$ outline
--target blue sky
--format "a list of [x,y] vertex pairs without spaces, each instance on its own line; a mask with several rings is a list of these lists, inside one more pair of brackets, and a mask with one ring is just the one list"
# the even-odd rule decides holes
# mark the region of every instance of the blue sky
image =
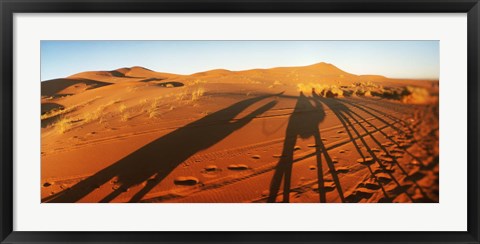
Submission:
[[187,74],[220,68],[235,70],[292,66],[302,66],[322,62],[330,63],[349,73],[358,74],[376,74],[394,78],[412,78],[439,79],[439,41],[433,41],[41,41],[41,80],[60,78],[84,71],[112,70],[124,67],[141,66],[157,71],[181,74]]

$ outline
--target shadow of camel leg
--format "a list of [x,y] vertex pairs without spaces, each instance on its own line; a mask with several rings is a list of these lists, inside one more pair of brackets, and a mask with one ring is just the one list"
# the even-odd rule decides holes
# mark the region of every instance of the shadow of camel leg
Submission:
[[325,203],[326,201],[326,193],[324,184],[323,171],[322,158],[321,156],[320,143],[322,143],[319,134],[315,134],[315,143],[316,149],[315,147],[315,152],[317,163],[317,171],[318,187],[319,199],[321,203]]

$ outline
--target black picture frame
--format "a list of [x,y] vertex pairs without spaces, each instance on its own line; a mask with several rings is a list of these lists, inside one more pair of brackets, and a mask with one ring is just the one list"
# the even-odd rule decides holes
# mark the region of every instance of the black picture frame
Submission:
[[[0,123],[1,132],[0,195],[0,243],[65,243],[69,242],[86,243],[232,243],[311,243],[370,243],[374,242],[387,243],[391,242],[406,243],[479,243],[479,151],[478,143],[480,135],[478,127],[479,101],[479,23],[480,5],[478,0],[342,0],[231,0],[144,0],[140,1],[130,0],[71,0],[0,0],[1,16],[1,59],[0,72],[2,79],[0,83],[1,99],[0,114],[1,118]],[[468,230],[464,232],[160,232],[31,232],[13,231],[13,142],[13,58],[13,14],[18,13],[93,13],[201,13],[205,12],[218,13],[358,13],[468,13],[468,160]]]

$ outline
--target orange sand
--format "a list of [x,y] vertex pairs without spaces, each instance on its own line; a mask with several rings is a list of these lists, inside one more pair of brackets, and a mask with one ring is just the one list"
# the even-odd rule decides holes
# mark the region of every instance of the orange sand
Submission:
[[124,68],[113,71],[85,72],[65,78],[42,82],[42,124],[41,181],[42,202],[211,202],[215,203],[242,202],[439,202],[438,129],[438,81],[391,79],[376,75],[358,76],[345,72],[330,64],[320,63],[303,67],[287,67],[241,71],[215,70],[188,75],[180,75],[156,72],[140,67]]

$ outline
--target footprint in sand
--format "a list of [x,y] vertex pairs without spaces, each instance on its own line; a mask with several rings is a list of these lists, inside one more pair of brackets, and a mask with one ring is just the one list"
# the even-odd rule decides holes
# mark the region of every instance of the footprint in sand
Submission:
[[381,188],[378,184],[369,182],[364,182],[366,183],[360,183],[358,186],[358,188],[362,188],[370,190],[377,190]]
[[51,187],[49,186],[53,185],[53,183],[47,182],[46,181],[43,185],[43,187]]
[[384,153],[386,152],[382,153],[379,155],[382,157],[392,158],[392,155],[388,153]]
[[382,157],[381,160],[382,162],[389,163],[394,163],[394,159],[390,157]]
[[405,142],[406,143],[400,143],[399,146],[400,148],[404,148],[405,149],[411,146],[413,144],[409,143]]
[[406,177],[405,177],[404,181],[410,181],[415,182],[425,177],[427,175],[421,172],[418,171],[411,174]]
[[370,151],[373,152],[379,152],[382,151],[378,148],[371,148]]
[[398,136],[396,139],[399,141],[403,141],[407,139],[403,136]]
[[395,153],[399,153],[403,154],[404,152],[405,151],[397,148],[393,148],[395,149],[390,150],[390,153],[393,153],[391,154]]
[[349,168],[345,167],[336,167],[335,172],[340,174],[341,173],[347,173],[349,172]]
[[247,170],[249,167],[247,165],[243,164],[232,164],[227,167],[230,170],[240,171],[241,170]]
[[420,166],[421,165],[419,161],[418,163],[418,161],[414,159],[415,160],[413,160],[409,163],[408,164],[408,165],[415,166]]
[[371,198],[375,192],[375,190],[361,188],[356,190],[351,194],[346,196],[345,198],[346,202],[350,202],[354,203],[359,202],[364,199],[368,199],[367,200]]
[[386,167],[382,168],[378,167],[380,168],[374,169],[376,170],[372,173],[376,174],[385,173],[383,172],[388,173],[393,173],[395,170],[390,167]]
[[182,185],[191,186],[195,185],[200,182],[199,181],[198,179],[192,176],[181,176],[183,177],[178,177],[174,179],[174,184],[178,185]]
[[344,131],[342,130],[340,130],[336,132],[339,134],[344,133]]
[[403,154],[401,153],[395,153],[391,154],[394,158],[403,158]]
[[[327,182],[329,181],[325,182],[324,183],[323,187],[326,192],[332,191],[334,190],[336,186],[334,182]],[[312,190],[316,191],[317,193],[319,190],[319,184],[315,184],[313,185],[312,186]]]
[[215,165],[208,165],[204,168],[205,172],[214,172],[219,170],[217,166]]
[[388,147],[393,146],[391,145],[395,145],[391,142],[385,142],[387,143],[382,143],[381,146]]
[[280,154],[273,154],[275,155],[271,155],[275,158],[280,158],[284,156]]
[[385,167],[385,172],[391,172],[391,173],[395,172],[394,165],[390,165],[390,166]]
[[307,147],[314,148],[319,146],[315,144],[308,144]]
[[379,173],[375,175],[377,176],[376,177],[377,181],[384,184],[389,182],[393,180],[389,177],[389,175],[385,173]]
[[295,146],[294,148],[294,152],[295,151],[301,150],[301,147],[299,146]]
[[342,154],[347,152],[345,151],[347,150],[340,150],[339,153],[343,153]]
[[260,155],[252,155],[251,158],[256,159],[260,159]]
[[364,157],[366,158],[361,158],[357,159],[357,163],[363,164],[365,165],[369,165],[374,163],[374,159],[371,157]]
[[312,165],[310,165],[309,168],[311,170],[316,170],[316,166]]

